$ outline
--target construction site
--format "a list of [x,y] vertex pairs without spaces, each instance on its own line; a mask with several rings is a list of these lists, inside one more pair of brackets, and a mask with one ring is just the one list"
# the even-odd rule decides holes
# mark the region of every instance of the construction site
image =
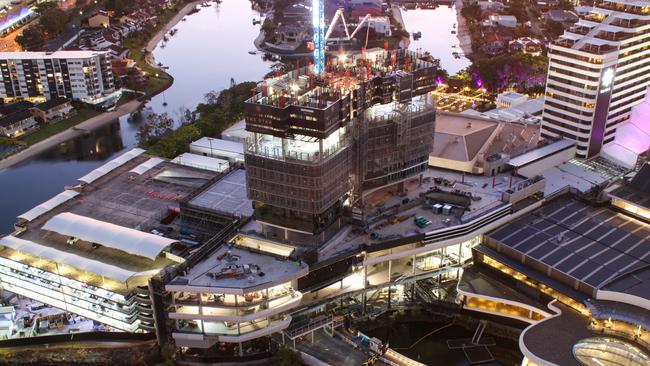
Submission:
[[[424,171],[431,146],[435,117],[435,104],[425,94],[433,88],[436,69],[434,65],[418,58],[418,54],[407,51],[386,51],[378,49],[360,53],[344,54],[328,59],[322,73],[315,73],[316,66],[303,68],[261,83],[254,97],[247,101],[245,107],[246,129],[252,133],[246,144],[247,186],[249,198],[256,201],[256,216],[259,221],[290,227],[307,234],[321,234],[337,221],[345,207],[353,206],[362,199],[364,188],[376,188],[403,181]],[[325,241],[328,235],[323,233],[321,241]]]

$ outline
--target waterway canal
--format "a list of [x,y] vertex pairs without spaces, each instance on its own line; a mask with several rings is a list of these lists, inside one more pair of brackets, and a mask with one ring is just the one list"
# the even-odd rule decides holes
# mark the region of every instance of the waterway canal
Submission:
[[[208,91],[222,89],[230,85],[231,78],[238,82],[259,80],[269,71],[270,63],[263,61],[261,55],[251,55],[247,52],[254,49],[253,41],[259,33],[259,27],[252,24],[252,18],[259,18],[260,14],[252,9],[249,1],[239,0],[223,0],[221,4],[200,8],[199,12],[188,16],[175,27],[179,31],[165,43],[164,48],[159,44],[154,53],[156,60],[166,66],[175,79],[171,88],[151,100],[147,105],[158,113],[167,112],[172,118],[177,118],[183,108],[193,109]],[[135,146],[138,126],[130,123],[124,117],[106,126],[62,144],[20,164],[0,172],[0,233],[10,232],[17,216],[62,191],[65,185],[74,184],[77,179],[125,150]],[[440,58],[442,66],[452,75],[469,65],[469,60],[454,58],[452,52],[458,49],[458,39],[450,33],[456,21],[456,8],[443,6],[432,10],[423,9],[403,11],[402,16],[409,32],[421,31],[423,36],[420,40],[411,42],[409,48],[430,50],[434,56]]]
[[412,9],[410,10],[402,9],[402,17],[407,31],[412,34],[417,32],[421,32],[421,39],[415,40],[411,36],[411,41],[408,48],[412,50],[420,49],[423,51],[429,51],[432,55],[440,60],[442,68],[446,70],[450,75],[454,75],[459,71],[466,68],[471,64],[470,60],[464,57],[457,34],[458,30],[456,6],[451,7],[443,5],[433,9]]
[[[157,113],[166,112],[175,119],[183,107],[193,109],[202,99],[204,94],[212,90],[219,90],[229,86],[231,78],[238,82],[260,80],[269,70],[269,63],[263,61],[260,55],[251,55],[247,52],[254,49],[253,41],[259,32],[259,25],[253,26],[252,19],[260,14],[252,9],[249,1],[237,0],[225,0],[219,5],[213,3],[210,7],[200,8],[199,12],[188,16],[176,26],[178,32],[162,47],[158,46],[154,52],[156,60],[169,67],[168,72],[176,78],[171,88],[152,99],[148,105]],[[0,172],[0,233],[10,232],[17,216],[62,191],[65,185],[74,184],[75,180],[127,149],[136,145],[137,126],[127,122],[127,118],[123,117],[106,126],[62,144],[32,159]],[[163,108],[163,102],[167,102],[167,106]]]

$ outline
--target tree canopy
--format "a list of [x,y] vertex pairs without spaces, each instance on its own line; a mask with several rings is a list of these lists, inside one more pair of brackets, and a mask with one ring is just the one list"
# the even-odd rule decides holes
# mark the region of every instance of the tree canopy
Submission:
[[40,18],[40,23],[49,36],[54,36],[58,35],[63,32],[67,23],[69,19],[69,14],[57,7],[53,7],[48,9],[43,12]]
[[[204,102],[198,105],[194,114],[183,109],[179,114],[181,125],[177,130],[173,129],[174,120],[164,113],[160,115],[149,113],[138,134],[139,145],[148,149],[150,154],[171,158],[188,151],[190,142],[194,141],[204,136],[215,136],[242,118],[244,101],[250,97],[250,90],[257,85],[253,82],[243,82],[220,92],[212,91],[204,95]],[[200,116],[197,120],[196,115]]]

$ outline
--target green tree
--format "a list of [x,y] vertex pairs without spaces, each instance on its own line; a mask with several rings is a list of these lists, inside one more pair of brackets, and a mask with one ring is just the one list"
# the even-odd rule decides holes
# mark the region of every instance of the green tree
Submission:
[[564,26],[559,22],[548,19],[545,23],[545,28],[547,36],[549,39],[553,40],[557,38],[564,33]]
[[55,36],[60,34],[64,30],[67,23],[69,19],[69,15],[64,11],[58,8],[51,8],[42,13],[40,19],[40,23],[48,34],[50,36]]
[[37,49],[41,48],[44,43],[45,39],[42,26],[38,25],[34,25],[28,27],[23,30],[22,34],[16,36],[16,41],[23,49],[28,51]]
[[465,2],[461,11],[461,15],[468,20],[470,20],[476,22],[480,22],[481,20],[481,10],[479,5],[478,2],[470,2],[472,3]]
[[301,357],[299,353],[287,347],[281,347],[274,355],[271,361],[271,366],[300,366],[304,365]]
[[130,10],[132,1],[128,0],[108,0],[106,3],[106,8],[110,10],[112,10],[118,15],[124,15]]
[[42,2],[35,5],[32,10],[36,13],[38,14],[42,14],[46,11],[50,9],[58,7],[57,6],[57,2],[55,1],[48,1],[46,2]]

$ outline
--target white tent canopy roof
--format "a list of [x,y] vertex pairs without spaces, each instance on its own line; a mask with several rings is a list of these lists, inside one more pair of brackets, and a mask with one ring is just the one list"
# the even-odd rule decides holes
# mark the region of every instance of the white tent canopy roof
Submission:
[[80,194],[73,190],[65,190],[64,192],[60,193],[47,201],[37,206],[22,214],[17,217],[27,221],[31,221],[60,205],[69,200]]
[[91,183],[101,177],[145,152],[145,150],[138,148],[134,148],[114,159],[108,162],[80,178],[78,180],[85,183]]
[[177,241],[117,225],[101,221],[67,212],[56,215],[49,220],[43,225],[43,229],[51,231],[67,236],[78,238],[82,240],[102,245],[111,248],[120,250],[128,253],[145,257],[150,259],[155,260],[162,250]]
[[68,252],[62,251],[26,240],[12,236],[0,237],[0,245],[32,255],[74,267],[81,270],[93,273],[122,282],[126,282],[130,278],[137,275],[148,274],[145,272],[140,273],[131,271],[115,266],[106,264],[99,261],[88,259]]
[[154,167],[164,161],[164,160],[160,158],[154,157],[139,165],[130,171],[131,173],[135,173],[136,174],[141,175]]

